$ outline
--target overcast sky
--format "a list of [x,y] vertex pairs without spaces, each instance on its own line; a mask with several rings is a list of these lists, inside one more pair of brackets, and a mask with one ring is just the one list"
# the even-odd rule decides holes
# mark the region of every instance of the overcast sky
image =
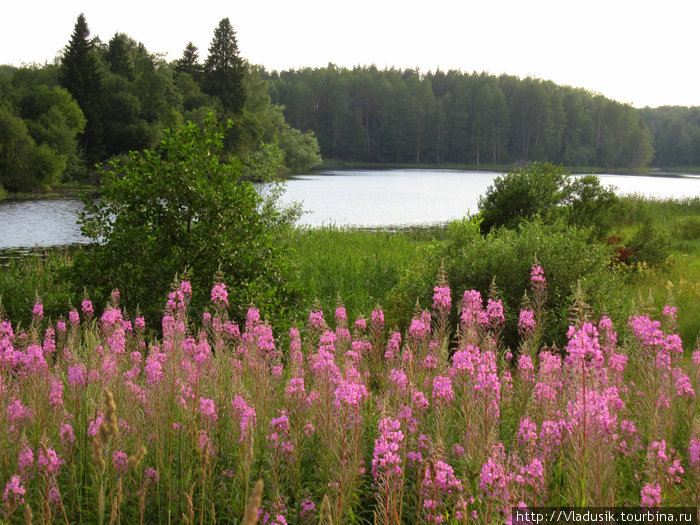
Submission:
[[201,61],[205,60],[214,29],[222,18],[228,17],[236,31],[241,55],[252,63],[264,65],[269,70],[326,66],[329,62],[349,67],[374,64],[378,67],[419,68],[422,72],[454,69],[548,79],[560,84],[581,87],[638,107],[668,105],[700,105],[700,34],[700,0],[431,0],[415,1],[355,0],[349,3],[330,0],[167,1],[127,0],[105,2],[98,0],[2,0],[0,11],[0,64],[41,63],[52,60],[69,41],[77,16],[83,11],[92,34],[107,42],[115,32],[123,32],[143,43],[150,52],[165,54],[168,60],[178,59],[189,40],[199,48]]

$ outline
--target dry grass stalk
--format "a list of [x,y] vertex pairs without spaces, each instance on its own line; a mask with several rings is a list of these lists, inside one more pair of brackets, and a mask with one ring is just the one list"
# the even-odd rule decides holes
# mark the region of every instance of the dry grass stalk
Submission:
[[255,525],[258,520],[258,513],[262,500],[263,491],[264,485],[262,479],[259,479],[256,484],[246,507],[243,521],[244,525]]
[[130,456],[128,459],[128,465],[131,470],[137,469],[141,462],[147,451],[145,446],[142,445],[134,456]]

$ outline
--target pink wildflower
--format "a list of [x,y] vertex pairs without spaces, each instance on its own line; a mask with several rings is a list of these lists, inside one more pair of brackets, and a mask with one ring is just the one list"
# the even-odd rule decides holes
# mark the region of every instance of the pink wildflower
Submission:
[[6,485],[3,496],[3,500],[8,507],[15,507],[20,504],[24,503],[24,497],[26,493],[26,489],[22,484],[19,476],[12,476]]
[[451,309],[452,303],[450,290],[450,286],[434,286],[433,303],[433,308],[439,312],[444,314],[448,313]]
[[433,378],[433,388],[432,397],[434,402],[438,404],[448,405],[454,397],[454,394],[450,378],[446,376],[437,376]]
[[226,289],[226,285],[223,283],[216,283],[213,287],[211,291],[211,299],[214,304],[219,307],[224,308],[229,308],[228,293]]

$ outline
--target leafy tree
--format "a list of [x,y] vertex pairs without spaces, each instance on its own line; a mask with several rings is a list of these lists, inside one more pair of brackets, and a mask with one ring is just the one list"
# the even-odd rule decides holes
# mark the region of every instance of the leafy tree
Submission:
[[46,144],[37,144],[30,134],[25,122],[6,107],[0,106],[0,184],[10,191],[27,191],[42,187],[50,186],[59,180],[66,167],[66,159]]
[[61,85],[69,91],[78,103],[86,119],[85,131],[82,136],[82,143],[83,149],[89,161],[97,162],[103,159],[104,155],[103,133],[102,80],[99,63],[96,55],[94,42],[89,39],[90,34],[85,17],[82,13],[78,16],[71,39],[62,56],[59,76]]
[[[285,236],[297,213],[295,209],[280,209],[277,199],[280,193],[273,191],[263,198],[249,180],[243,178],[240,162],[235,159],[223,164],[221,157],[224,130],[210,118],[202,129],[190,122],[177,132],[166,131],[158,149],[130,153],[125,159],[115,160],[101,169],[102,183],[99,200],[85,199],[86,211],[80,217],[83,233],[94,242],[77,256],[74,269],[79,283],[86,281],[95,292],[106,300],[111,287],[118,287],[133,310],[137,305],[154,320],[163,308],[162,299],[174,277],[187,271],[195,289],[194,306],[201,308],[216,272],[220,270],[229,285],[229,299],[234,313],[240,316],[252,300],[264,311],[284,316],[285,309],[296,301],[295,282],[285,256]],[[256,165],[260,170],[275,171],[266,156],[279,158],[280,152],[271,147],[262,151]]]
[[214,32],[214,37],[209,48],[209,54],[204,65],[204,92],[219,98],[226,113],[231,116],[239,114],[243,109],[246,98],[246,93],[244,84],[245,68],[242,58],[240,57],[235,33],[228,18],[223,18]]
[[[52,87],[34,84],[24,91],[19,104],[20,115],[24,120],[31,135],[38,145],[45,144],[64,160],[66,174],[70,176],[78,175],[84,169],[78,146],[78,137],[85,127],[85,118],[80,108],[68,91],[59,86]],[[61,173],[56,179],[65,174]]]

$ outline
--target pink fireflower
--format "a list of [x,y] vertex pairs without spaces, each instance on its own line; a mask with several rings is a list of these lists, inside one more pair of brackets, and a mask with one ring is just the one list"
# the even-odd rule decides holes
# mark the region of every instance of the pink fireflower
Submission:
[[7,506],[14,507],[20,504],[24,503],[24,497],[26,494],[26,489],[22,484],[19,476],[12,476],[6,485],[3,496],[3,500]]
[[542,291],[546,290],[547,285],[546,281],[542,267],[538,265],[539,266],[532,266],[531,271],[531,283],[532,289],[538,291]]
[[33,316],[37,319],[43,319],[44,316],[43,305],[40,301],[37,301],[34,306],[33,309]]
[[531,310],[522,309],[520,313],[518,325],[519,330],[522,337],[526,337],[530,335],[534,332],[535,327],[535,323],[534,312]]
[[400,449],[404,440],[404,435],[401,429],[401,423],[398,419],[384,418],[380,420],[378,427],[379,436],[375,441],[371,472],[376,480],[381,477],[386,477],[386,483],[390,479],[395,479],[402,474],[401,466],[402,460],[399,454]]
[[224,308],[229,308],[228,293],[226,289],[226,285],[223,283],[216,283],[213,287],[211,291],[211,299],[214,304],[219,307]]
[[451,380],[446,376],[437,376],[433,378],[433,389],[432,396],[434,403],[442,405],[448,405],[454,397],[454,393]]
[[199,402],[199,411],[202,416],[209,421],[213,423],[216,423],[218,419],[217,413],[214,401],[208,398],[200,397]]
[[433,303],[433,308],[442,314],[447,313],[451,310],[452,304],[451,294],[449,286],[434,286]]

